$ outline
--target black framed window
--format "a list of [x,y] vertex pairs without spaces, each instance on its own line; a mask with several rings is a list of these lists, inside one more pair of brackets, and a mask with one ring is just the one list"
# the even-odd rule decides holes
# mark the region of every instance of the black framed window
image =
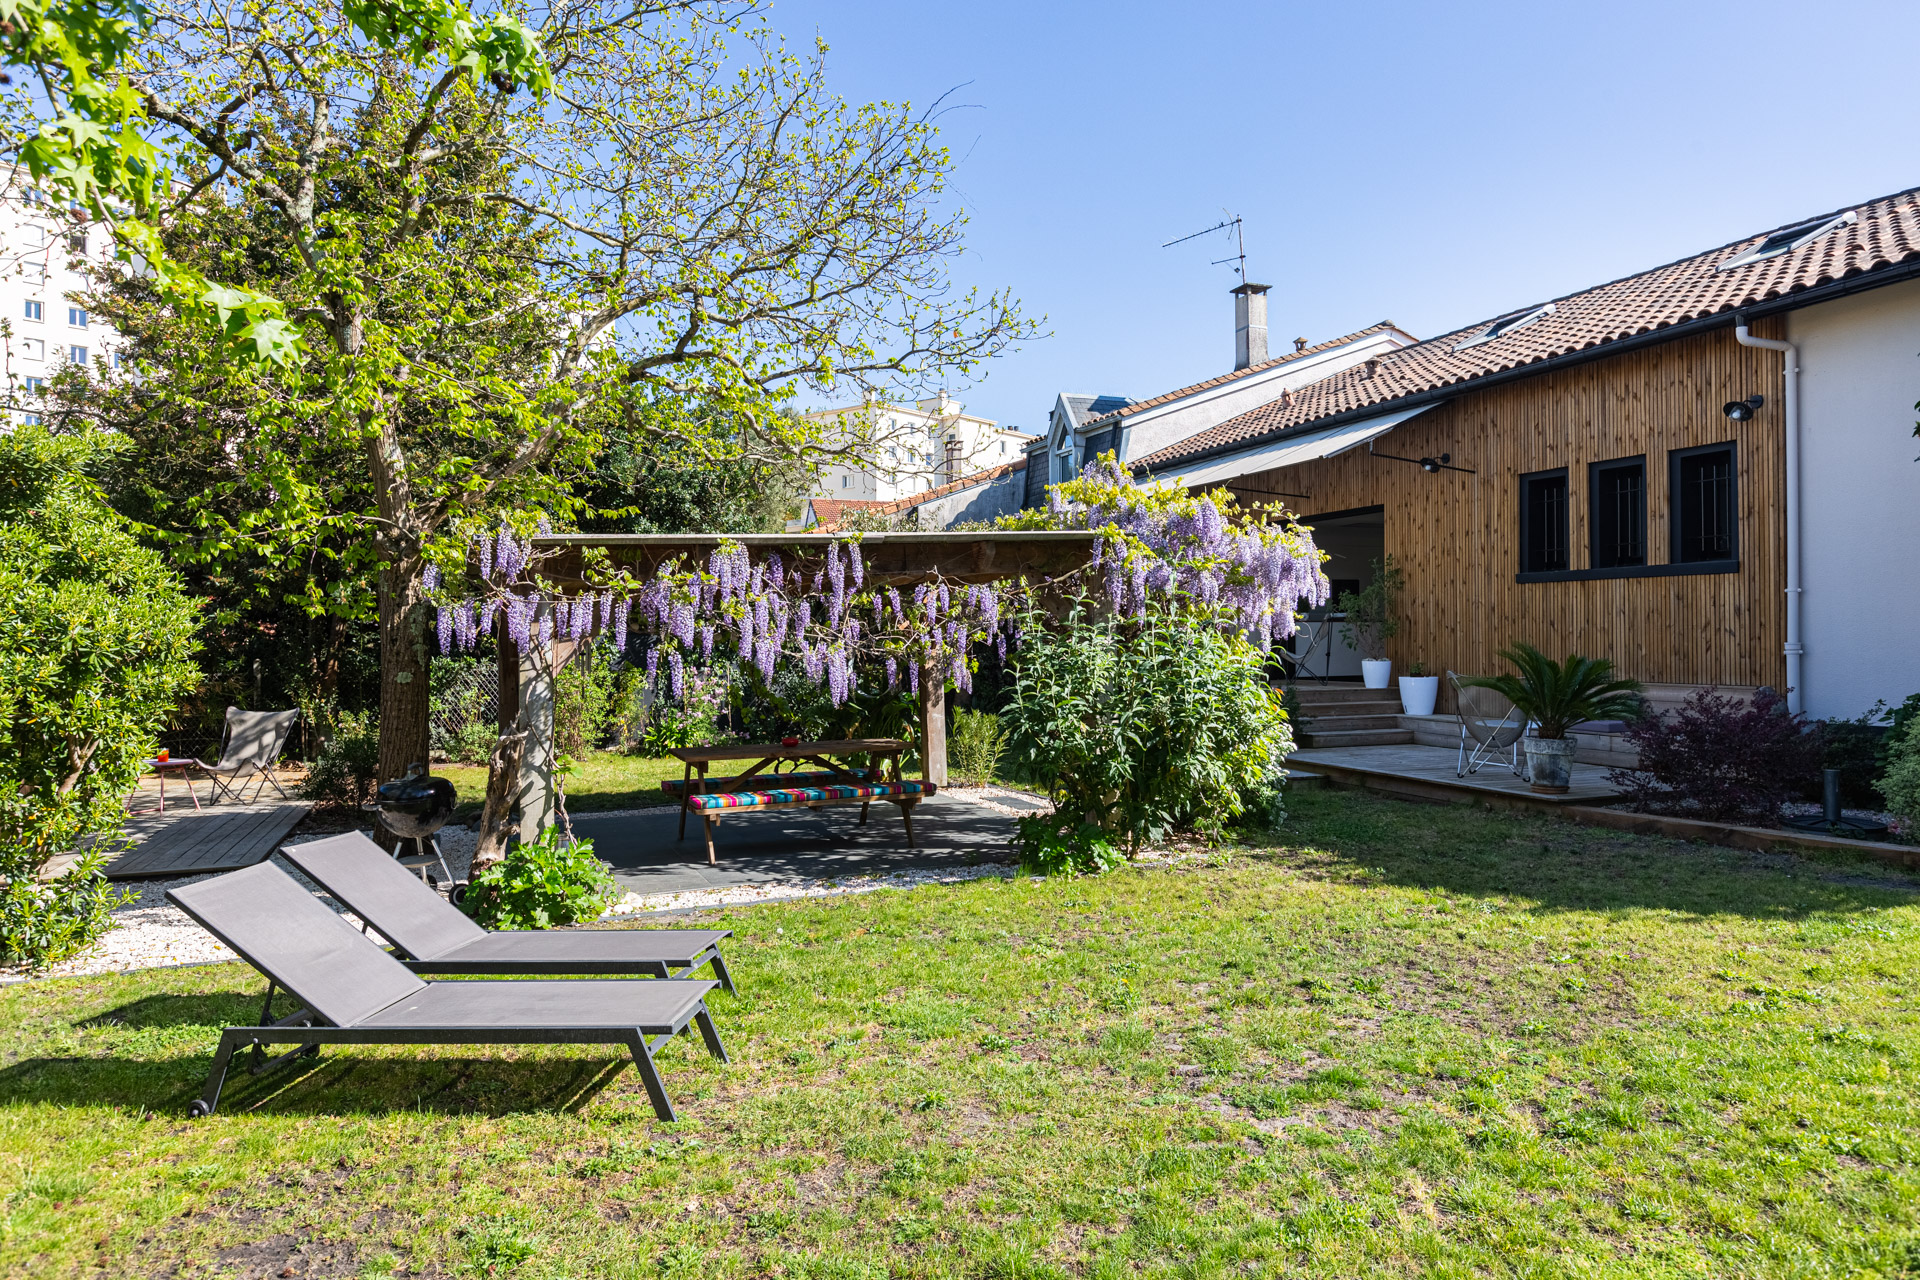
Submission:
[[1647,485],[1644,456],[1589,464],[1589,498],[1590,566],[1595,569],[1640,566],[1646,564]]
[[1737,560],[1736,445],[1728,443],[1676,451],[1669,453],[1673,544],[1672,559],[1675,564]]
[[1521,573],[1536,573],[1566,570],[1569,566],[1569,525],[1568,472],[1562,469],[1521,475]]

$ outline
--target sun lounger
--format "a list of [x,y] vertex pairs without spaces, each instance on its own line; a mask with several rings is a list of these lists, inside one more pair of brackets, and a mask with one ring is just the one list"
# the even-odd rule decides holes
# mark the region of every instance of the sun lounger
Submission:
[[[659,1119],[676,1119],[651,1055],[660,1044],[697,1024],[711,1054],[725,1062],[726,1052],[704,1002],[717,983],[705,980],[461,980],[427,983],[400,963],[270,862],[169,890],[168,898],[270,980],[260,1025],[224,1028],[203,1096],[190,1109],[198,1117],[214,1113],[234,1051],[253,1046],[255,1074],[333,1044],[617,1044],[629,1049]],[[275,1021],[270,1009],[276,985],[306,1006]],[[260,1046],[278,1043],[300,1047],[267,1061]]]
[[729,994],[735,990],[718,946],[730,930],[646,930],[487,931],[411,874],[361,832],[282,847],[289,861],[388,940],[405,966],[419,973],[491,975],[647,975],[664,978],[684,978],[707,964]]

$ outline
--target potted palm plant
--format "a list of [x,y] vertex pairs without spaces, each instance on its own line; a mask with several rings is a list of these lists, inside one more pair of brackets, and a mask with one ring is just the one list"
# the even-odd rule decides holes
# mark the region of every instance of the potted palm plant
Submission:
[[1336,603],[1336,609],[1346,615],[1347,630],[1343,640],[1347,646],[1361,653],[1364,686],[1370,689],[1389,688],[1391,665],[1385,645],[1399,630],[1398,599],[1404,575],[1390,555],[1373,563],[1373,577],[1360,592],[1343,592]]
[[1615,678],[1611,661],[1572,655],[1557,663],[1526,642],[1517,642],[1500,654],[1519,674],[1462,678],[1460,684],[1492,689],[1504,695],[1532,724],[1532,731],[1522,741],[1532,791],[1550,794],[1564,793],[1569,790],[1574,743],[1567,733],[1574,724],[1589,720],[1638,718],[1642,711],[1639,681]]

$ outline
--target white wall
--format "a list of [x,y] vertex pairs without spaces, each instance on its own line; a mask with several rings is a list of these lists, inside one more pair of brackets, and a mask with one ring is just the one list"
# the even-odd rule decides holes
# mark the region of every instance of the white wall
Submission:
[[1920,392],[1920,285],[1919,281],[1892,285],[1789,314],[1789,337],[1801,348],[1801,393],[1803,706],[1813,718],[1852,717],[1880,698],[1893,705],[1920,688],[1920,461],[1920,440],[1912,435]]

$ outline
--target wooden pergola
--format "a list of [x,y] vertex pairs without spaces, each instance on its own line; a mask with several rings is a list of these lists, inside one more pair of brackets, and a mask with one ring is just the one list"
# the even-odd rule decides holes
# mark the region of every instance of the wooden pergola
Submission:
[[[868,583],[906,588],[940,578],[968,583],[981,583],[1025,577],[1040,580],[1062,576],[1086,565],[1099,535],[1091,531],[869,532],[858,540]],[[537,537],[532,541],[544,578],[566,595],[592,589],[584,576],[588,550],[603,550],[610,565],[644,581],[677,556],[690,567],[704,567],[709,553],[725,541],[743,546],[756,565],[775,552],[787,560],[823,558],[829,545],[848,540],[839,534],[799,533],[795,534],[577,534]],[[543,663],[520,651],[501,626],[499,633],[499,720],[503,732],[520,722],[524,706],[529,737],[518,796],[522,839],[532,839],[553,820],[554,674],[565,658]],[[946,674],[923,671],[920,683],[923,770],[927,781],[946,783]]]

